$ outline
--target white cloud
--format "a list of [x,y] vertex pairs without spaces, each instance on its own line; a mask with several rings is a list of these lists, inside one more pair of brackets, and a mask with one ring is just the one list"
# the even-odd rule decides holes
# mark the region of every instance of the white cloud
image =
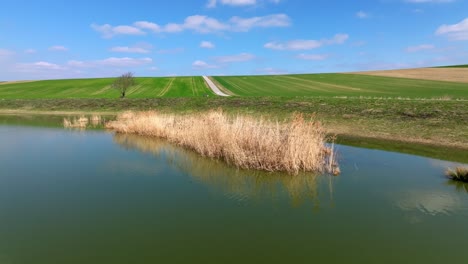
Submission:
[[217,0],[208,0],[207,4],[206,5],[207,8],[215,8],[217,4]]
[[208,69],[212,69],[219,68],[219,66],[211,64],[208,64],[207,62],[199,60],[197,60],[192,63],[193,70],[194,69],[199,70]]
[[49,47],[49,49],[47,50],[52,51],[68,51],[68,48],[64,47],[65,46],[56,45],[54,46]]
[[274,14],[266,16],[258,17],[246,18],[236,17],[238,16],[230,18],[231,28],[232,31],[241,31],[245,32],[257,27],[265,28],[276,27],[287,27],[291,25],[291,20],[287,15],[283,14]]
[[225,5],[238,6],[254,5],[258,2],[255,0],[220,0],[221,3]]
[[94,24],[90,25],[93,29],[101,34],[103,38],[111,38],[117,35],[144,35],[147,33],[136,27],[123,25],[114,27],[109,24],[100,25]]
[[143,35],[147,34],[147,31],[154,33],[178,33],[187,30],[199,33],[216,33],[229,31],[236,32],[245,32],[255,28],[287,27],[291,25],[291,20],[286,14],[273,14],[271,15],[257,17],[245,18],[235,16],[226,22],[219,21],[218,19],[202,15],[195,15],[186,17],[182,23],[170,23],[162,25],[147,21],[140,21],[136,22],[131,26],[120,26],[114,27],[109,24],[101,25],[92,24],[91,27],[105,38],[111,38],[117,35]]
[[207,41],[203,41],[200,43],[200,47],[202,48],[211,49],[215,48],[215,45],[211,42]]
[[142,29],[146,29],[157,33],[160,32],[161,32],[161,27],[157,24],[151,22],[145,21],[138,21],[134,23],[134,26],[139,28]]
[[119,74],[124,71],[144,66],[152,67],[148,69],[156,70],[153,64],[152,66],[153,60],[150,58],[127,58],[129,57],[119,58],[112,57],[107,59],[99,60],[80,61],[74,60],[68,61],[67,63],[61,64],[45,61],[41,61],[26,63],[12,63],[9,67],[10,73],[11,79],[52,79],[73,78],[94,77],[113,76]]
[[305,54],[303,53],[298,55],[297,54],[296,58],[304,60],[308,60],[319,61],[324,60],[330,57],[330,55],[326,54]]
[[415,52],[427,50],[431,50],[435,48],[435,46],[430,44],[422,44],[420,45],[414,46],[410,46],[405,49],[406,52],[411,52],[409,53]]
[[405,0],[405,2],[412,3],[448,3],[455,2],[455,0]]
[[35,49],[26,49],[25,51],[24,49],[24,53],[29,54],[33,54],[37,52]]
[[152,67],[150,67],[149,70],[152,71],[157,71],[160,69],[158,67],[154,66]]
[[74,60],[67,62],[68,66],[85,68],[89,68],[102,66],[117,67],[135,67],[150,64],[154,61],[150,58],[134,58],[124,57],[120,58],[116,57],[111,57],[106,59],[101,60],[87,61],[78,61]]
[[207,8],[214,8],[216,7],[218,3],[222,5],[232,6],[236,7],[243,6],[254,6],[262,2],[268,2],[277,4],[282,1],[280,0],[258,0],[260,1],[254,0],[208,0],[208,1],[206,5]]
[[293,40],[285,43],[275,42],[270,42],[265,44],[264,47],[269,49],[278,50],[305,50],[318,48],[322,46],[324,44],[320,41],[314,40]]
[[130,53],[139,53],[143,54],[150,53],[151,51],[152,45],[145,43],[141,43],[131,47],[123,46],[122,46],[113,47],[109,50],[113,52]]
[[442,35],[446,36],[451,40],[468,40],[468,18],[466,18],[460,22],[456,24],[450,25],[443,25],[438,28],[435,33],[437,35]]
[[294,40],[283,43],[281,42],[270,42],[265,44],[264,47],[269,49],[278,50],[306,50],[315,49],[321,47],[325,45],[342,44],[350,37],[346,34],[336,34],[332,39],[312,40]]
[[220,56],[215,58],[215,61],[219,63],[224,63],[243,62],[250,61],[256,58],[255,55],[247,53],[240,53],[240,54],[224,56]]
[[360,11],[356,13],[356,17],[361,18],[359,19],[364,19],[369,17],[369,14],[361,10],[362,11]]
[[180,25],[180,29],[187,29],[195,31],[201,33],[209,33],[213,32],[222,31],[229,29],[229,25],[226,24],[221,22],[216,19],[205,16],[197,15],[193,15],[195,16],[190,16],[185,19],[184,24]]
[[15,68],[18,72],[33,73],[42,71],[46,71],[55,70],[53,71],[61,70],[65,70],[66,68],[57,64],[52,63],[43,61],[38,61],[40,62],[28,63],[20,63],[16,64]]

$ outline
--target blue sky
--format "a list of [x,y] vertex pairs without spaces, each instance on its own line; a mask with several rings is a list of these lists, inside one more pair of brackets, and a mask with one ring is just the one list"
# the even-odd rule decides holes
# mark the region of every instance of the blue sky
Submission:
[[0,20],[0,80],[11,80],[102,77],[115,76],[131,70],[138,76],[219,75],[338,72],[400,68],[468,63],[468,0],[358,0],[353,1],[259,0],[223,0],[121,1],[3,0]]

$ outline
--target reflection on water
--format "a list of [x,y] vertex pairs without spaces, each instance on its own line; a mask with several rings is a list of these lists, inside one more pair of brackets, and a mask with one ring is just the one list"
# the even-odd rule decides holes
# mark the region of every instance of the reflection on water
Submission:
[[467,182],[463,182],[454,180],[448,180],[447,183],[447,185],[454,186],[456,191],[463,192],[464,192],[468,193],[468,184]]
[[425,214],[434,215],[442,214],[445,215],[449,215],[453,213],[462,208],[462,204],[459,198],[451,193],[439,191],[440,190],[416,190],[400,193],[395,200],[396,205],[400,208],[405,211],[417,211],[421,212]]
[[103,127],[105,121],[100,115],[96,115],[86,116],[82,115],[78,117],[67,117],[63,118],[63,124],[64,128],[74,129],[78,129],[82,130],[86,129],[90,127],[92,128]]
[[[0,263],[34,264],[67,263],[332,263],[435,263],[466,263],[464,254],[453,254],[453,245],[466,245],[468,210],[468,196],[464,185],[455,185],[444,177],[447,164],[420,157],[388,152],[340,146],[342,175],[335,177],[308,174],[296,176],[235,169],[157,139],[128,135],[116,135],[103,131],[76,132],[64,129],[0,125],[0,252]],[[314,206],[321,209],[319,213],[310,210]]]
[[333,183],[336,177],[334,176],[305,173],[297,175],[290,175],[283,173],[272,173],[260,171],[248,170],[242,170],[227,166],[222,162],[205,158],[193,152],[175,146],[161,139],[150,137],[128,134],[120,134],[118,133],[114,135],[114,141],[126,149],[135,149],[145,153],[150,153],[155,156],[167,158],[171,166],[186,173],[198,181],[210,186],[225,193],[231,198],[239,201],[243,201],[260,197],[270,196],[273,200],[285,191],[291,199],[293,205],[299,206],[307,200],[311,200],[316,208],[320,207],[318,187],[319,184],[328,184],[328,188],[323,188],[329,191],[329,198],[332,202],[333,194]]

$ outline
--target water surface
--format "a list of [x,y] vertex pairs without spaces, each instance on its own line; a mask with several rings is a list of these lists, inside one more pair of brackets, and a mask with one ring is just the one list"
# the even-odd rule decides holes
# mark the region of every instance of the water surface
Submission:
[[342,173],[339,177],[308,174],[295,176],[238,170],[219,162],[209,160],[159,140],[139,136],[117,135],[103,131],[77,131],[52,128],[0,125],[0,263],[303,263],[465,263],[466,257],[459,250],[467,244],[468,186],[455,184],[442,177],[446,167],[454,164],[448,162],[409,155],[351,147],[338,146]]

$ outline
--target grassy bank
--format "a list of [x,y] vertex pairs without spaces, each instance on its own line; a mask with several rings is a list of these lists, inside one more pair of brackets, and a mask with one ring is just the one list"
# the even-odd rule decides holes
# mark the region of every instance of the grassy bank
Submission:
[[[254,115],[258,114],[275,119],[285,119],[294,112],[300,112],[306,114],[315,114],[319,120],[323,120],[324,126],[329,132],[337,134],[339,142],[344,143],[350,142],[355,145],[372,144],[376,147],[440,158],[444,158],[445,152],[452,161],[468,162],[468,110],[466,101],[377,99],[355,98],[325,98],[297,97],[292,98],[272,97],[250,98],[230,97],[232,98],[176,98],[130,99],[119,100],[111,99],[55,99],[33,100],[0,100],[0,112],[18,113],[53,112],[83,112],[116,113],[128,110],[156,110],[168,113],[174,112],[183,113],[190,113],[220,108],[229,113],[238,113]],[[410,142],[415,144],[404,144]]]

